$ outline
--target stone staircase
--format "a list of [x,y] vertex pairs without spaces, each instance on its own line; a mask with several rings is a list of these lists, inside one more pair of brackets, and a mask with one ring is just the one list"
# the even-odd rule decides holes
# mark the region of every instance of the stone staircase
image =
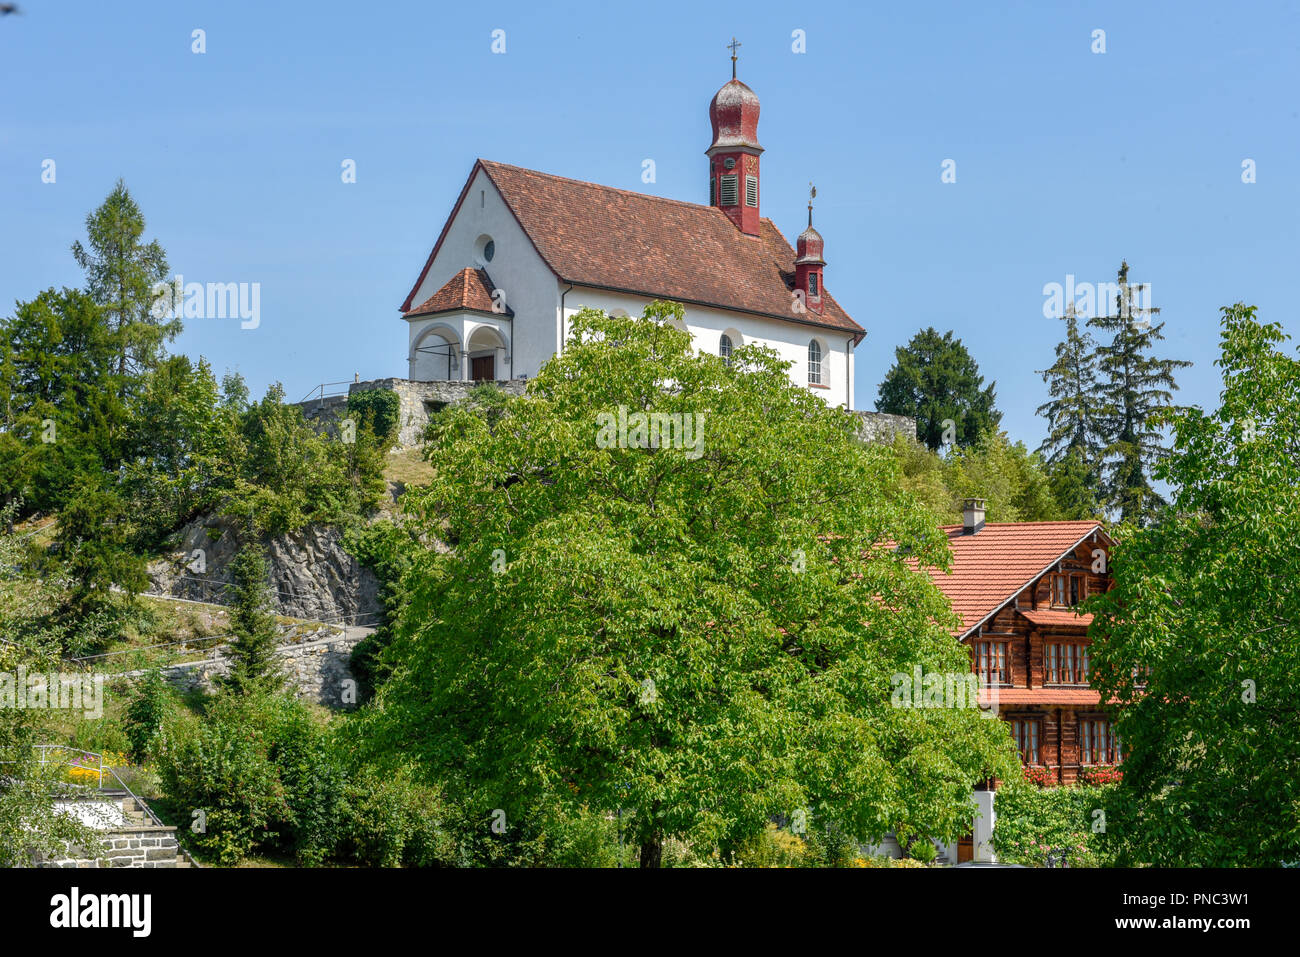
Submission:
[[94,806],[85,813],[104,822],[91,825],[100,835],[100,848],[68,847],[61,856],[37,856],[32,863],[39,867],[80,868],[109,867],[140,868],[190,868],[198,866],[177,841],[175,827],[155,823],[140,800],[123,790],[105,789],[97,792],[86,803]]

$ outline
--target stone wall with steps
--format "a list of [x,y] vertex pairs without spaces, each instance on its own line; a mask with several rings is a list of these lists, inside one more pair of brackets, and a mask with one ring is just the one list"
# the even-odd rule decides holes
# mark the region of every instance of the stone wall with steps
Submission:
[[61,855],[33,855],[33,866],[45,868],[191,868],[193,861],[181,847],[175,835],[176,827],[154,824],[134,797],[128,795],[110,792],[99,797],[112,797],[120,806],[127,822],[100,831],[100,847],[92,849],[73,845],[67,847]]

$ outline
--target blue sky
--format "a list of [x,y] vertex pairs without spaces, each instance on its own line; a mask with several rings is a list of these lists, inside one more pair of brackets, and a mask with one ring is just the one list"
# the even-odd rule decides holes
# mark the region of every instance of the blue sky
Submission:
[[[189,281],[260,282],[262,319],[258,329],[242,330],[238,320],[192,320],[173,348],[244,373],[256,394],[278,379],[292,401],[323,381],[405,374],[406,332],[398,311],[477,156],[685,200],[707,202],[708,100],[731,73],[726,42],[740,38],[740,75],[762,99],[763,210],[792,240],[804,224],[807,182],[818,184],[817,223],[826,240],[826,286],[869,333],[857,352],[857,407],[870,408],[896,348],[925,326],[956,330],[997,387],[1004,428],[1034,448],[1045,428],[1033,412],[1046,396],[1037,370],[1049,366],[1062,324],[1043,318],[1044,283],[1111,281],[1123,257],[1167,320],[1165,354],[1195,362],[1181,377],[1183,402],[1215,405],[1218,307],[1243,299],[1295,334],[1300,328],[1290,287],[1300,265],[1300,3],[950,3],[771,5],[635,4],[223,3],[22,2],[23,15],[0,18],[0,307],[82,279],[68,248],[118,176],[125,178],[177,271]],[[644,158],[656,160],[657,183],[640,182]],[[192,30],[206,30],[206,54],[191,53]],[[357,183],[341,182],[342,160],[356,160]],[[492,30],[506,30],[506,54],[492,54]],[[1258,182],[1242,183],[1242,160],[1255,160]],[[956,161],[956,183],[940,182],[943,160]],[[43,160],[56,160],[56,183],[41,182]],[[806,32],[806,54],[791,52],[794,30]],[[1091,53],[1095,29],[1105,30],[1106,53]]]

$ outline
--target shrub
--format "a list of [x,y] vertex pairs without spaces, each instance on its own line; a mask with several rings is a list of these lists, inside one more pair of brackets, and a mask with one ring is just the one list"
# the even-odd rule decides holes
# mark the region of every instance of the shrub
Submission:
[[348,413],[370,428],[374,435],[386,444],[395,438],[400,422],[400,403],[396,393],[388,390],[366,390],[350,394],[347,403]]
[[366,768],[349,782],[342,811],[344,819],[342,829],[344,841],[341,850],[358,863],[367,866],[394,867],[404,865],[420,867],[451,864],[456,849],[441,820],[442,804],[436,792],[416,784],[405,773],[385,774]]
[[160,671],[155,670],[148,673],[136,688],[134,697],[127,706],[123,723],[126,737],[130,744],[131,753],[137,761],[145,760],[155,739],[161,730],[166,713],[170,692]]
[[786,868],[807,866],[811,854],[807,843],[800,837],[769,822],[762,832],[742,843],[735,853],[736,862],[744,867],[767,868]]
[[828,822],[818,827],[809,827],[807,843],[809,852],[806,866],[819,867],[852,867],[859,854],[859,848],[857,843],[850,835],[837,825]]
[[348,776],[328,734],[302,703],[280,696],[269,709],[268,756],[279,772],[289,813],[281,826],[281,846],[293,854],[300,865],[318,866],[335,853],[344,836],[344,797]]
[[268,758],[265,738],[250,724],[234,720],[228,715],[213,716],[204,722],[190,720],[164,725],[155,748],[161,786],[182,816],[193,816],[199,828],[195,842],[223,865],[235,865],[258,845],[278,837],[271,823],[287,819],[289,810],[277,769]]
[[[547,850],[545,864],[555,867],[596,868],[615,868],[619,863],[618,822],[611,816],[584,808],[579,813],[562,818],[548,828],[552,842]],[[624,846],[624,866],[628,866],[637,851],[629,845]]]
[[[1044,867],[1048,852],[1066,852],[1069,866],[1104,866],[1110,862],[1112,854],[1106,842],[1104,830],[1094,833],[1093,828],[1104,821],[1104,812],[1114,786],[1077,786],[1041,788],[1025,783],[1007,782],[996,792],[996,823],[992,839],[994,848],[1001,862]],[[1099,810],[1104,811],[1102,816],[1093,814]]]

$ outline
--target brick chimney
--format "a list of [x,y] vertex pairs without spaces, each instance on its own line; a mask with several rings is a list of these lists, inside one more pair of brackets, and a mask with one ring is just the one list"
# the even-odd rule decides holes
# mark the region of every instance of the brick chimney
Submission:
[[985,525],[985,512],[986,500],[977,498],[966,498],[963,503],[963,535],[973,535],[979,532]]

